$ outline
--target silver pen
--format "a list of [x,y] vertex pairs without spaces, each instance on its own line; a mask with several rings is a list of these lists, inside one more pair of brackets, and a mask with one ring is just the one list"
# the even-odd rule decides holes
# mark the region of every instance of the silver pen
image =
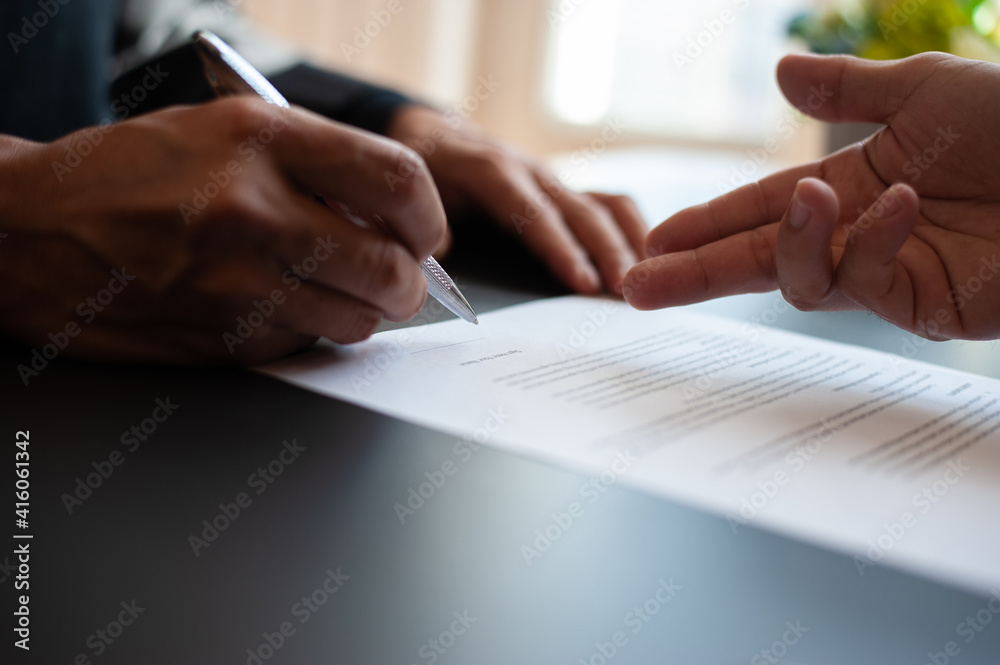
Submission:
[[[270,82],[234,49],[212,32],[202,30],[195,33],[193,40],[197,51],[205,67],[205,75],[218,96],[245,94],[256,94],[269,103],[288,108],[290,104]],[[433,257],[429,257],[419,266],[426,279],[428,293],[461,319],[478,325],[476,313],[451,278]],[[341,211],[358,225],[375,229],[391,235],[391,231],[378,215],[363,215],[341,203]]]

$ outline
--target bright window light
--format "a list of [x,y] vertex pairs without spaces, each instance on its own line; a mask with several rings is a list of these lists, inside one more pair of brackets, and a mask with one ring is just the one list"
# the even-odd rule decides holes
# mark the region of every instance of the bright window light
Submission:
[[667,2],[660,0],[553,0],[548,17],[552,26],[545,96],[548,109],[554,118],[565,123],[591,125],[618,116],[632,131],[721,142],[758,142],[773,133],[773,125],[787,112],[774,80],[774,65],[790,49],[786,29],[792,17],[812,3],[807,0],[701,0],[695,3]]

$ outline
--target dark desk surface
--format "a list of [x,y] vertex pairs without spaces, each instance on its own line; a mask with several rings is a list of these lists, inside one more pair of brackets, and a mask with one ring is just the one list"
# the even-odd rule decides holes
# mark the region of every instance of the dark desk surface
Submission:
[[[528,567],[521,552],[577,496],[584,477],[486,448],[468,455],[453,439],[242,370],[108,366],[59,358],[26,388],[13,370],[29,351],[18,346],[3,350],[2,419],[10,467],[16,430],[30,430],[31,469],[30,572],[31,659],[16,651],[14,662],[69,664],[82,653],[93,663],[425,663],[590,663],[815,663],[1000,663],[1000,603],[882,567],[859,574],[850,558],[745,526],[735,535],[724,519],[614,486]],[[881,323],[862,315],[809,316],[779,308],[775,324],[895,349],[905,337]],[[514,289],[495,289],[469,275],[463,282],[467,295],[483,310],[541,295],[529,272]],[[62,496],[109,459],[118,450],[121,462],[69,515]],[[402,525],[394,508],[450,461],[454,471]],[[157,398],[179,406],[131,452],[120,442],[124,432],[153,416]],[[987,353],[967,362],[968,347],[920,349],[922,359],[956,358],[991,372]],[[770,295],[715,305],[730,314],[755,316],[777,301]],[[15,595],[10,544],[0,556],[0,587],[10,609]],[[12,642],[13,615],[5,611],[3,634]],[[256,470],[270,466],[278,474],[269,485]],[[284,440],[305,450],[282,457]],[[204,520],[217,522],[218,533],[205,532]],[[206,540],[195,556],[191,536]],[[231,504],[247,494],[237,517]],[[970,617],[979,629],[961,627]]]

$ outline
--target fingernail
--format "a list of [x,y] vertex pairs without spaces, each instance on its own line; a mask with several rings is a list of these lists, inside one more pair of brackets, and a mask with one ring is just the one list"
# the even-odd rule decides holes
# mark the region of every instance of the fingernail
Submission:
[[621,295],[621,289],[624,282],[624,277],[627,271],[624,270],[615,272],[618,276],[615,281],[609,284],[609,288],[611,293],[615,295]]
[[632,252],[628,252],[619,260],[619,268],[618,272],[623,276],[635,265],[640,261]]
[[872,215],[877,218],[883,219],[891,216],[899,211],[902,207],[902,203],[896,191],[896,187],[892,186],[881,195],[872,208]]
[[800,201],[796,192],[791,203],[789,212],[788,221],[791,227],[797,229],[803,228],[812,216],[812,209],[807,206]]
[[577,269],[577,281],[584,286],[584,290],[591,291],[597,291],[600,287],[600,279],[594,267],[588,263],[579,265]]

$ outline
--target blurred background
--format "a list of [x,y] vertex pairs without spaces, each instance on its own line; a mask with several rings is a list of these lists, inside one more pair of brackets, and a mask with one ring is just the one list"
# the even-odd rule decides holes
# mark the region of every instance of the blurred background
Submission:
[[[813,159],[852,137],[829,139],[826,127],[805,120],[782,100],[774,79],[775,64],[782,55],[795,50],[850,53],[877,58],[896,58],[928,50],[943,50],[986,60],[998,60],[997,33],[1000,0],[700,0],[696,2],[653,0],[311,0],[227,0],[242,6],[270,31],[291,40],[330,67],[390,85],[470,117],[493,133],[539,155],[567,154],[585,147],[610,124],[616,128],[615,148],[641,145],[711,148],[749,154],[762,148],[779,163]],[[491,92],[480,84],[491,80]]]

